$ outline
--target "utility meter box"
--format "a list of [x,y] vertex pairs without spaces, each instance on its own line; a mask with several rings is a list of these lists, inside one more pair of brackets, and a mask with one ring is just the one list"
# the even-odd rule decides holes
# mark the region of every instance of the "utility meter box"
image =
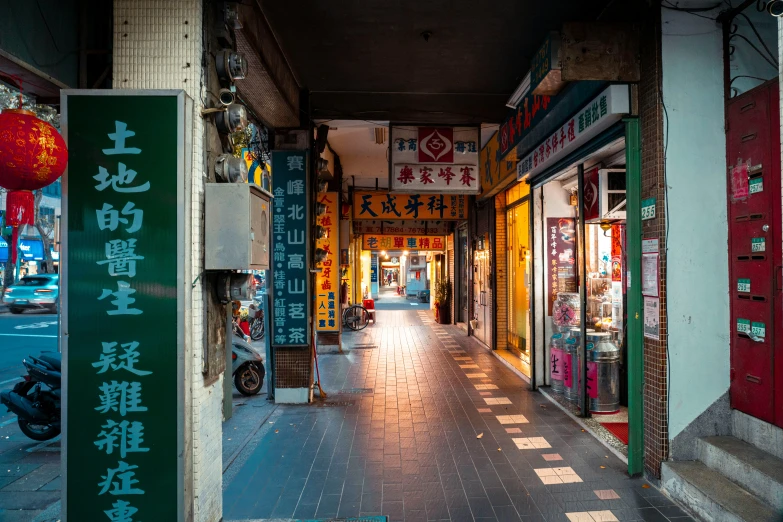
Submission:
[[238,183],[207,183],[205,193],[205,230],[206,270],[269,270],[270,246],[270,220],[271,216],[270,195],[254,184]]

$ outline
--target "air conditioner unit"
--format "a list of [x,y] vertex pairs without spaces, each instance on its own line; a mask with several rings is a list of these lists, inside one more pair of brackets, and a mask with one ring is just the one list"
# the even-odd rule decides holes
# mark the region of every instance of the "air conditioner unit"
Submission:
[[585,174],[584,195],[585,222],[590,223],[625,221],[626,217],[626,171],[622,169],[595,169]]

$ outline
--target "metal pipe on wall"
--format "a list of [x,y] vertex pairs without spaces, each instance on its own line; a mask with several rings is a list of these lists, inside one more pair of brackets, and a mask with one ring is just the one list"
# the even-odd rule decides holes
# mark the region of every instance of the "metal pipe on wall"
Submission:
[[579,399],[580,410],[583,417],[590,417],[589,404],[587,397],[587,373],[586,340],[587,315],[586,288],[587,281],[586,274],[586,267],[584,205],[584,164],[580,163],[577,168],[578,188],[578,217],[579,221],[577,234],[578,242],[578,274],[580,301],[580,326],[581,340],[578,349],[581,356],[581,364],[579,369],[581,384]]

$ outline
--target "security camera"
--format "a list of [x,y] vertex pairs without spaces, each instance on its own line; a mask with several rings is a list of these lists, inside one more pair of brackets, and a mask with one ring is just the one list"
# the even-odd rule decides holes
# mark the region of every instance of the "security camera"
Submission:
[[222,105],[227,107],[235,102],[235,95],[231,90],[227,89],[221,89],[218,96],[219,100]]
[[783,0],[772,0],[767,4],[766,8],[769,14],[775,17],[783,17]]

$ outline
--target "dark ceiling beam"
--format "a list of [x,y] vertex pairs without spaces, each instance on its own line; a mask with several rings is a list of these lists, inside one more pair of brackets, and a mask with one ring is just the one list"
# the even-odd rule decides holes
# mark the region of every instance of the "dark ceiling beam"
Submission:
[[237,49],[246,55],[249,65],[247,78],[237,81],[237,90],[242,98],[259,117],[269,126],[275,128],[287,128],[298,127],[307,123],[300,118],[300,87],[259,5],[255,4],[241,4],[237,7],[243,28],[236,30]]

